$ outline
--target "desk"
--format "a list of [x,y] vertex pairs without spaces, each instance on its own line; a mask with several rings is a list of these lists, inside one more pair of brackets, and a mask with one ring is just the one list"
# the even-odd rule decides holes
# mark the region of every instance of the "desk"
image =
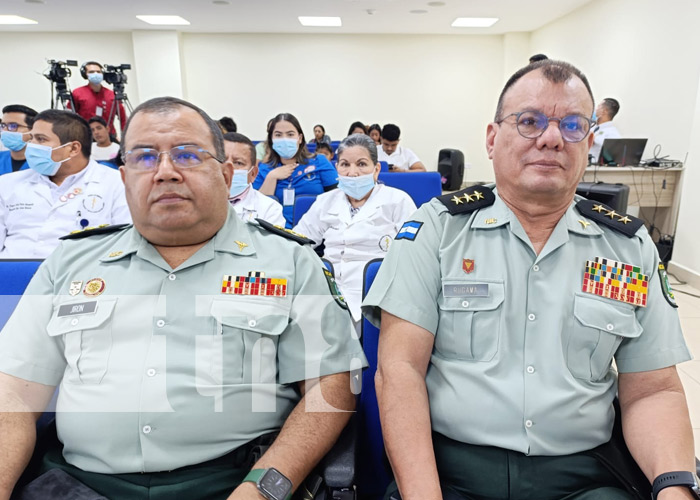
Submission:
[[[674,234],[679,210],[682,179],[684,168],[680,167],[665,168],[653,167],[616,167],[588,166],[581,181],[589,182],[622,183],[628,185],[630,189],[628,204],[628,212],[644,220],[647,227],[654,223],[655,227],[663,234]],[[655,242],[660,235],[656,230],[652,236]],[[639,207],[636,214],[634,207]]]

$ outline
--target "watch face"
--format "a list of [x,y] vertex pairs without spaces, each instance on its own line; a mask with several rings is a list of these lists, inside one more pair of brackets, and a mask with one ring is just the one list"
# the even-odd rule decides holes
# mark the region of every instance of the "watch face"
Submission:
[[292,486],[291,481],[274,468],[269,468],[259,481],[260,490],[270,498],[274,500],[283,500],[291,492]]

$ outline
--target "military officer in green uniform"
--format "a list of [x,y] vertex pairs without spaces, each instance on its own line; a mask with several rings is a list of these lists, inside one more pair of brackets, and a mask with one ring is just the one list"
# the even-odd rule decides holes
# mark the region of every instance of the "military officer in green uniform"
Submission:
[[[223,139],[216,123],[194,105],[174,98],[157,98],[140,105],[133,113],[124,134],[121,171],[134,226],[104,228],[70,236],[41,266],[0,337],[0,412],[0,445],[0,498],[7,499],[34,447],[34,412],[41,412],[58,385],[56,426],[63,448],[46,454],[43,469],[59,468],[109,499],[200,498],[288,498],[337,438],[354,406],[349,372],[366,364],[345,304],[314,252],[302,237],[240,221],[227,201],[233,167],[225,161]],[[279,431],[279,436],[250,469],[251,446],[260,436]]]
[[[511,77],[501,94],[494,122],[488,125],[486,145],[495,170],[496,186],[479,186],[437,198],[420,208],[399,232],[363,304],[364,315],[381,327],[376,388],[386,447],[402,499],[472,498],[477,499],[614,499],[631,498],[611,472],[589,452],[610,440],[615,414],[612,403],[618,392],[625,438],[631,453],[650,482],[663,473],[694,470],[693,440],[684,394],[674,364],[690,359],[671,293],[659,268],[658,254],[641,221],[603,205],[574,196],[592,140],[593,97],[584,74],[565,62],[546,60],[526,66]],[[686,486],[664,488],[659,498],[693,498]]]

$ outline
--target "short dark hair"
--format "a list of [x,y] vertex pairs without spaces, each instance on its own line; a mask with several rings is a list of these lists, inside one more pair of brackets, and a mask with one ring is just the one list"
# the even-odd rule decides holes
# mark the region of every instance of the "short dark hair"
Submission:
[[31,128],[35,120],[36,114],[37,116],[37,111],[27,106],[19,104],[13,104],[5,106],[2,110],[2,113],[20,113],[25,115],[25,120],[27,127]]
[[237,125],[234,120],[230,117],[225,116],[217,120],[221,128],[223,133],[237,132]]
[[607,111],[609,115],[611,121],[616,115],[619,112],[620,106],[619,102],[613,98],[605,98],[601,103]]
[[321,150],[325,150],[333,154],[333,149],[331,145],[325,142],[322,142],[317,144],[316,151],[318,154]]
[[251,164],[255,166],[257,158],[255,146],[250,139],[246,136],[242,134],[234,132],[229,132],[223,135],[224,141],[235,143],[239,143],[248,146],[250,152]]
[[534,55],[529,58],[529,63],[532,63],[548,59],[548,56],[544,55],[546,54],[539,53]]
[[387,124],[382,128],[381,133],[382,139],[389,141],[398,141],[400,137],[400,129],[397,125],[393,124]]
[[34,124],[39,121],[43,121],[51,124],[53,133],[57,135],[61,143],[64,144],[75,141],[81,143],[81,153],[86,159],[90,159],[92,143],[92,135],[91,130],[86,120],[79,115],[70,111],[53,109],[49,109],[37,114],[34,120]]
[[216,159],[223,162],[225,158],[223,135],[219,126],[205,111],[190,102],[170,96],[153,98],[141,104],[134,109],[127,121],[122,134],[122,142],[120,150],[120,155],[124,154],[124,148],[129,127],[134,117],[140,113],[151,113],[166,114],[174,111],[181,106],[195,110],[203,119],[209,128],[215,151]]
[[107,123],[103,118],[98,116],[94,116],[88,120],[88,125],[92,124],[93,123],[98,123],[107,128]]
[[520,78],[529,73],[536,70],[542,69],[543,75],[546,79],[553,83],[564,83],[570,80],[574,76],[580,79],[584,84],[594,106],[594,98],[588,81],[586,77],[579,69],[567,62],[549,59],[545,59],[540,61],[532,63],[520,69],[513,74],[506,83],[500,94],[495,115],[494,121],[499,122],[502,118],[502,110],[504,98],[508,91]]
[[275,166],[281,162],[281,159],[278,153],[274,150],[273,145],[272,137],[276,124],[282,121],[286,121],[291,123],[301,137],[300,145],[294,158],[297,163],[301,164],[313,156],[308,150],[306,146],[306,141],[300,124],[296,117],[290,113],[280,113],[273,118],[269,123],[267,134],[267,138],[268,154],[266,163]]
[[367,127],[360,121],[356,121],[351,124],[349,129],[348,132],[348,136],[353,134],[353,130],[357,128],[361,128],[366,135],[367,131]]

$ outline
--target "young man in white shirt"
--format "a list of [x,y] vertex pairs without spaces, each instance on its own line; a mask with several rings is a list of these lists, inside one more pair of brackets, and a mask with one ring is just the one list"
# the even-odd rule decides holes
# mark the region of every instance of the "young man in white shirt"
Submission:
[[598,104],[595,112],[597,124],[593,130],[594,138],[594,142],[589,151],[589,156],[592,156],[592,163],[598,164],[603,142],[607,139],[611,138],[613,139],[622,137],[620,133],[612,121],[618,112],[620,107],[619,102],[612,98],[606,98]]
[[390,171],[426,171],[426,168],[412,150],[399,145],[400,139],[400,128],[393,124],[387,124],[382,128],[381,137],[381,144],[378,148],[378,159],[388,163]]
[[120,144],[112,142],[106,122],[103,118],[95,116],[88,121],[92,134],[93,141],[90,159],[97,161],[107,161],[114,162],[119,153]]

